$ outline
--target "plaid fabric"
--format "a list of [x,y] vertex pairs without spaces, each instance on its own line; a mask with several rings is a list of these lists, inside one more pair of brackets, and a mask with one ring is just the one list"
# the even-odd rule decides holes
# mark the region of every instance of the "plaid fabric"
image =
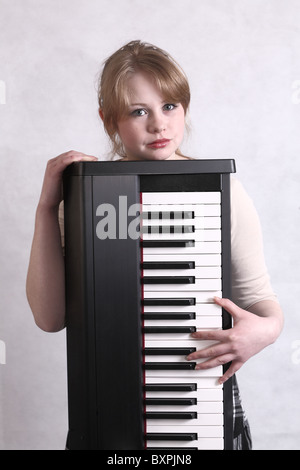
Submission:
[[238,385],[235,375],[232,380],[233,388],[233,415],[234,427],[233,438],[234,436],[233,449],[236,450],[252,450],[252,442],[250,429],[248,421],[242,406]]

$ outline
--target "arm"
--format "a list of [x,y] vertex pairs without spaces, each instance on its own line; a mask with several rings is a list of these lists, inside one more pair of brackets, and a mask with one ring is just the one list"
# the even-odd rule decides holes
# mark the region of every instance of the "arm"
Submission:
[[197,351],[186,358],[189,360],[204,359],[204,362],[197,364],[196,369],[206,369],[231,362],[230,367],[220,379],[219,382],[223,383],[238,371],[246,361],[269,345],[275,342],[282,330],[283,326],[283,315],[279,304],[272,300],[263,300],[256,303],[248,310],[244,310],[239,307],[228,299],[215,298],[215,303],[223,307],[232,316],[234,325],[230,330],[200,331],[191,335],[198,340],[211,340],[216,341],[216,344],[207,348]]
[[210,339],[219,343],[189,356],[189,359],[198,358],[205,361],[197,366],[200,370],[233,361],[231,366],[219,381],[223,382],[231,376],[251,357],[275,341],[281,332],[283,325],[283,315],[272,289],[264,259],[262,234],[259,219],[253,203],[239,182],[233,178],[231,187],[232,201],[231,200],[232,228],[232,302],[227,299],[215,299],[216,303],[221,306],[231,314],[233,321],[233,328],[225,331],[197,332],[194,336],[199,339]]
[[88,156],[78,152],[71,151],[50,160],[47,165],[41,194],[36,213],[34,233],[26,282],[26,293],[36,324],[46,332],[54,332],[63,329],[65,324],[65,291],[64,262],[58,218],[58,208],[62,198],[62,175],[65,168],[70,164],[76,161],[95,161],[96,157]]

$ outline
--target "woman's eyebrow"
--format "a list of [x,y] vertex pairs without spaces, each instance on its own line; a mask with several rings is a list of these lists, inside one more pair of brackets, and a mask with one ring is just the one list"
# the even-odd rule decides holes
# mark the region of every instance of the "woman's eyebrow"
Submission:
[[147,106],[147,104],[145,103],[129,103],[129,106]]
[[[146,103],[129,103],[129,106],[131,107],[138,106],[143,107],[147,107],[150,105]],[[166,100],[162,100],[161,103],[162,104],[166,103],[168,101]]]

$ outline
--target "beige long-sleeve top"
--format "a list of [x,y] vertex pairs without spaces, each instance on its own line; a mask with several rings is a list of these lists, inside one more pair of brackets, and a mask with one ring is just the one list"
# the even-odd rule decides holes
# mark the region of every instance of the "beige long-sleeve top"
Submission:
[[259,301],[267,299],[277,301],[277,297],[273,291],[265,262],[263,250],[263,240],[260,222],[258,215],[252,201],[241,184],[233,175],[231,178],[231,255],[232,277],[232,301],[242,308],[247,309]]
[[[231,254],[232,276],[232,301],[240,307],[244,309],[249,309],[253,304],[266,299],[277,301],[277,298],[272,288],[264,257],[262,232],[258,215],[252,201],[239,181],[236,177],[231,176]],[[59,209],[59,220],[62,238],[62,244],[64,247],[64,229],[63,202]]]

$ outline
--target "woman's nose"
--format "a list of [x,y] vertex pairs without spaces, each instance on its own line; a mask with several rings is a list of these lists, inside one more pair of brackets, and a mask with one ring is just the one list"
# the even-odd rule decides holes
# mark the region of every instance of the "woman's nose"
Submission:
[[151,133],[155,133],[158,134],[164,131],[166,127],[164,117],[156,114],[152,116],[149,122],[149,130]]

